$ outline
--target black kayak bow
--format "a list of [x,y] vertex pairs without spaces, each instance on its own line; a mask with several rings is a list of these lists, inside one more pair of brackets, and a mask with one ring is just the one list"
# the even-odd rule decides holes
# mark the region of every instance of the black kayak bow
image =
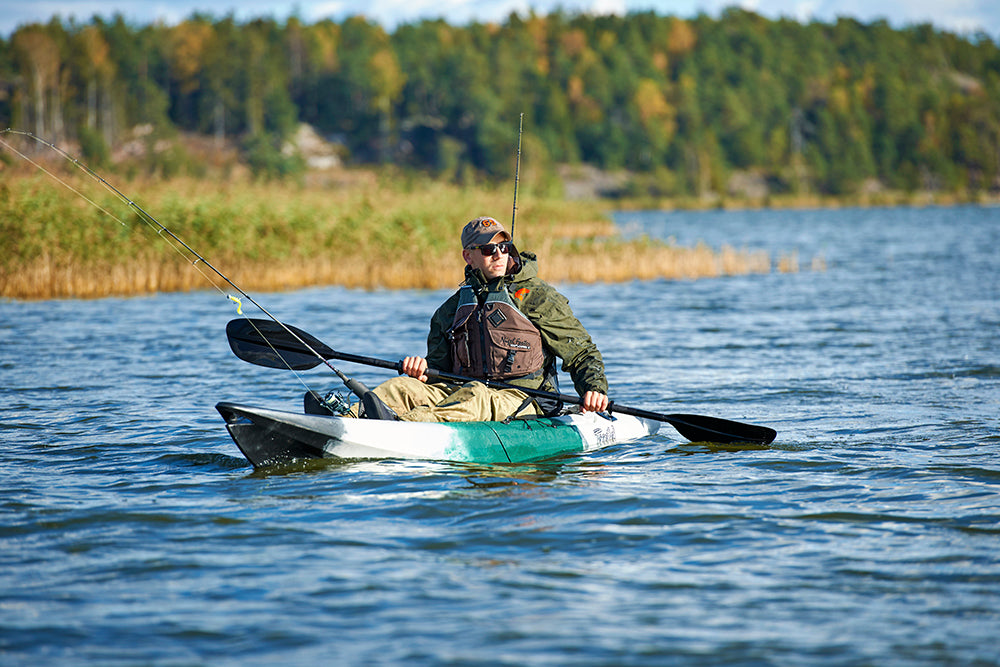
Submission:
[[[270,320],[244,318],[231,320],[227,326],[227,337],[231,348],[237,357],[250,363],[271,368],[302,370],[314,368],[329,359],[335,359],[402,372],[402,361],[391,361],[336,351],[312,335],[293,326]],[[769,444],[776,438],[777,432],[771,428],[712,417],[687,414],[663,414],[621,405],[613,401],[609,405],[608,411],[669,423],[685,438],[693,442]],[[489,379],[477,379],[489,387],[518,389],[531,396],[571,404],[582,404],[580,397],[521,387]],[[470,382],[475,379],[428,368],[426,372],[428,378],[460,383]]]

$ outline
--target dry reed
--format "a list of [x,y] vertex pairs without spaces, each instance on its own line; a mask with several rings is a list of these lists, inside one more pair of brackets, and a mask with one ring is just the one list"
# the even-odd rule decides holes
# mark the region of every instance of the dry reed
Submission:
[[[239,180],[223,183],[188,178],[128,183],[121,191],[143,193],[142,207],[246,291],[272,291],[331,284],[357,288],[442,288],[456,286],[463,274],[457,235],[464,221],[486,213],[506,220],[510,194],[506,189],[464,188],[428,181],[403,182],[367,176],[332,187],[309,187]],[[60,176],[112,214],[114,220],[49,179],[32,175],[5,179],[0,186],[0,297],[23,299],[88,298],[210,288],[213,283],[226,293],[229,287],[202,264],[175,243],[176,254],[129,207],[73,174]],[[602,211],[590,203],[521,196],[516,233],[519,248],[539,252],[541,277],[553,282],[611,282],[658,279],[689,279],[771,271],[773,263],[765,252],[724,247],[716,251],[702,244],[689,249],[646,239],[623,241]],[[781,259],[778,270],[798,271],[797,257]]]
[[[771,261],[767,253],[723,247],[719,252],[704,246],[686,248],[596,244],[589,249],[553,253],[540,259],[540,275],[551,282],[618,282],[660,279],[689,279],[770,272]],[[125,261],[118,263],[83,265],[62,263],[43,257],[29,262],[14,273],[0,272],[0,296],[18,299],[89,298],[204,289],[216,284],[223,293],[231,291],[219,277],[203,268],[200,272],[182,261]],[[244,289],[252,291],[277,291],[317,285],[336,285],[363,289],[442,288],[457,286],[462,274],[461,261],[457,251],[452,257],[439,256],[417,266],[387,259],[353,256],[339,258],[315,257],[280,263],[241,259],[213,265]],[[780,271],[798,270],[782,263]]]

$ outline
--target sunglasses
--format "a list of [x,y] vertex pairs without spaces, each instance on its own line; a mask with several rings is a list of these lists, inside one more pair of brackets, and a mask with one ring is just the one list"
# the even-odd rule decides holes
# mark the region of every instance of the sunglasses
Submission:
[[508,241],[497,243],[491,243],[475,246],[470,249],[479,249],[483,256],[491,256],[498,251],[502,254],[510,254],[513,248],[512,242]]

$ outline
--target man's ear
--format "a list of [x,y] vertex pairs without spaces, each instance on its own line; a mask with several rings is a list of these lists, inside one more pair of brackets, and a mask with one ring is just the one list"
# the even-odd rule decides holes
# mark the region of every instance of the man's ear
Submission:
[[472,265],[471,258],[471,251],[463,248],[462,255],[467,264],[471,266]]

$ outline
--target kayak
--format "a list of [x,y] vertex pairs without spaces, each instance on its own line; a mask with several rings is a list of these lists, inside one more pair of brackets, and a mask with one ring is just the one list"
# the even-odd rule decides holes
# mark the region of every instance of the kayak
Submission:
[[368,419],[320,414],[298,413],[220,402],[216,407],[225,421],[227,429],[239,449],[255,468],[302,458],[363,459],[397,458],[482,463],[514,463],[534,461],[562,455],[583,453],[614,444],[632,441],[656,433],[659,421],[621,414],[574,413],[548,418],[515,419],[508,422],[466,422],[432,423]]
[[[552,420],[515,420],[510,423],[438,424],[419,426],[414,423],[373,425],[279,413],[223,403],[218,405],[238,446],[252,463],[298,456],[397,457],[483,462],[526,461],[592,449],[607,443],[624,442],[656,432],[660,422],[668,423],[683,437],[694,442],[768,445],[778,436],[773,428],[695,414],[664,414],[611,402],[608,408],[613,418],[590,414],[562,417]],[[227,323],[227,338],[236,357],[256,365],[300,371],[326,364],[363,403],[372,392],[362,384],[344,375],[327,361],[337,359],[402,372],[401,363],[336,351],[304,330],[276,320],[241,318]],[[427,368],[428,378],[459,385],[478,380],[492,388],[515,388],[535,398],[572,406],[581,404],[581,397],[509,385],[493,380],[479,380]],[[305,415],[335,415],[312,390],[306,394]],[[368,414],[380,416],[377,401]],[[392,419],[359,420],[391,423]]]

